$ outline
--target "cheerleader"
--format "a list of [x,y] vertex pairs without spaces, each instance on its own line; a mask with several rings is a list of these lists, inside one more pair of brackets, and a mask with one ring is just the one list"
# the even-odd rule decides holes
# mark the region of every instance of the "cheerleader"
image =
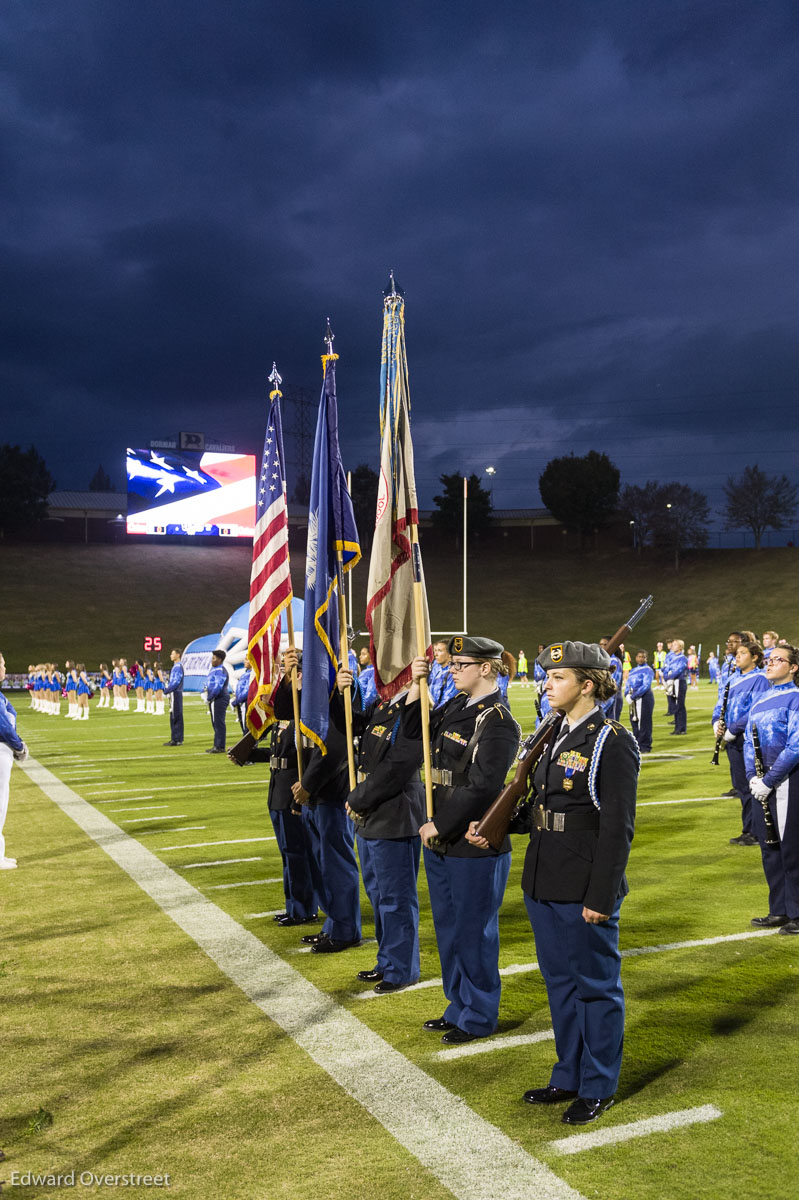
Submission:
[[50,679],[51,707],[50,711],[52,715],[60,715],[60,711],[63,683],[61,674],[58,670],[56,665],[52,664]]
[[143,681],[145,700],[145,712],[152,715],[155,713],[154,698],[154,675],[152,667],[149,663],[144,663],[144,681]]
[[77,698],[77,689],[78,679],[74,664],[71,660],[66,660],[65,665],[65,689],[68,706],[68,711],[66,715],[66,719],[76,719],[80,716]]
[[151,688],[151,694],[153,698],[155,715],[164,715],[165,711],[165,703],[164,684],[160,662],[155,662],[153,669],[153,674]]
[[112,659],[112,687],[114,699],[113,702],[113,708],[118,711],[122,709],[121,686],[124,678],[121,673],[118,659]]
[[119,665],[122,678],[121,698],[123,711],[130,711],[129,686],[131,682],[131,677],[127,665],[127,660],[124,658],[120,658]]
[[138,713],[146,711],[145,706],[145,694],[147,685],[146,680],[146,672],[147,664],[141,664],[139,660],[135,660],[133,670],[133,684],[136,694],[137,706],[135,711]]
[[108,667],[106,663],[100,663],[99,699],[97,707],[102,708],[110,707],[110,698],[112,686],[112,679]]
[[87,677],[84,663],[77,664],[72,673],[76,681],[76,695],[78,710],[76,719],[83,720],[88,720],[89,716],[89,700],[92,693],[92,689]]
[[29,664],[28,671],[28,677],[26,685],[26,689],[29,693],[30,705],[31,709],[36,710],[36,669],[35,665]]

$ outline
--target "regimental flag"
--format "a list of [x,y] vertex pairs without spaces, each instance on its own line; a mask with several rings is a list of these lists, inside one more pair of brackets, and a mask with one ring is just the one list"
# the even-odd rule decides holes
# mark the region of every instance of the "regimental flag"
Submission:
[[409,684],[411,677],[411,661],[418,653],[413,591],[415,578],[420,583],[422,599],[422,646],[432,659],[429,616],[419,546],[411,546],[410,525],[418,525],[418,506],[414,474],[414,462],[409,420],[410,405],[404,327],[404,298],[393,290],[385,296],[381,375],[380,425],[381,435],[381,463],[374,538],[369,571],[366,617],[376,684],[382,698],[387,699]]
[[342,552],[342,575],[356,565],[361,556],[356,525],[339,451],[335,378],[335,362],[338,355],[323,355],[325,373],[315,438],[309,509],[303,638],[303,673],[301,697],[301,731],[326,753],[325,742],[329,720],[329,706],[338,667],[339,627],[339,574],[338,551]]
[[[256,739],[274,722],[273,699],[280,680],[279,655],[281,626],[280,615],[292,600],[292,591],[288,547],[288,521],[280,407],[279,376],[275,370],[270,378],[274,380],[260,473],[257,483],[256,516],[251,577],[247,660],[253,671],[247,698],[247,727]],[[266,712],[257,704],[261,697],[266,697]]]

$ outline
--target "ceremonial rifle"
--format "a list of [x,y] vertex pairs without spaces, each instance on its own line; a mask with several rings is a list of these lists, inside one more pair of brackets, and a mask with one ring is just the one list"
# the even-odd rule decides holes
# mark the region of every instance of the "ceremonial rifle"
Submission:
[[716,740],[714,753],[710,761],[712,765],[719,766],[719,757],[721,748],[724,741],[724,734],[726,730],[726,724],[725,720],[732,681],[736,668],[734,662],[730,667],[728,679],[724,690],[719,718],[721,724],[721,728]]
[[[763,798],[758,798],[763,810],[766,832],[765,845],[772,847],[780,846],[779,833],[774,821],[767,797]],[[754,750],[756,773],[757,777],[761,779],[767,774],[760,741],[758,727],[753,722],[752,731],[752,737]]]
[[[541,722],[537,730],[522,741],[517,757],[516,771],[513,777],[477,824],[475,834],[486,839],[495,850],[499,850],[503,842],[515,812],[526,799],[532,787],[532,777],[534,770],[550,743],[562,716],[560,711],[552,710]],[[619,628],[610,640],[606,648],[608,654],[613,654],[652,605],[654,599],[651,595],[642,600],[639,607],[626,623]]]

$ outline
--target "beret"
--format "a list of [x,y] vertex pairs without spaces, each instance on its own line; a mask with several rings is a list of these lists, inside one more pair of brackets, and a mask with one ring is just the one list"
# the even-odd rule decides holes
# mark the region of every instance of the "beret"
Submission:
[[563,667],[572,669],[576,668],[610,670],[611,662],[609,654],[597,644],[589,644],[578,641],[564,641],[566,642],[550,644],[537,658],[537,663],[545,670]]
[[449,640],[448,649],[449,654],[466,654],[476,658],[491,659],[500,657],[504,649],[502,645],[494,640],[487,638],[462,635],[453,637]]

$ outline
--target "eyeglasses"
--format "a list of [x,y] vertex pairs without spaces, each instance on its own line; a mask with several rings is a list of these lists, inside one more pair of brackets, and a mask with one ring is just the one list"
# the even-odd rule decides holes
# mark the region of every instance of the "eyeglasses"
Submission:
[[481,664],[476,660],[457,661],[453,660],[448,664],[450,670],[459,671],[470,665],[479,665]]
[[766,665],[769,665],[777,663],[790,663],[789,659],[782,658],[780,657],[776,657],[772,654],[767,660]]

